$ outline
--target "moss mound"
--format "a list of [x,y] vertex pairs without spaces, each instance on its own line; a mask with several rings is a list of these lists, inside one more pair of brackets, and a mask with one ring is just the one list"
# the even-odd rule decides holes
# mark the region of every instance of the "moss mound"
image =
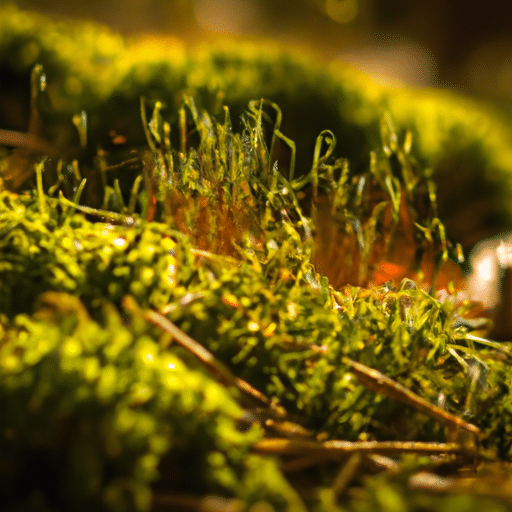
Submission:
[[[26,128],[28,120],[29,76],[34,64],[42,63],[48,76],[48,95],[53,106],[45,111],[44,137],[70,158],[88,153],[91,159],[99,147],[109,152],[120,148],[111,142],[119,135],[131,146],[146,143],[139,114],[139,97],[162,101],[167,106],[166,117],[176,118],[182,91],[193,90],[197,101],[212,114],[217,115],[224,104],[230,107],[233,120],[237,122],[250,100],[264,98],[279,104],[283,114],[281,130],[297,144],[297,172],[307,173],[317,134],[328,128],[338,137],[337,155],[349,159],[352,169],[359,171],[368,166],[368,153],[380,144],[380,119],[388,110],[399,128],[398,135],[403,138],[407,129],[413,136],[412,154],[422,166],[430,168],[438,185],[441,214],[451,237],[468,247],[485,237],[500,233],[511,226],[509,200],[511,189],[510,166],[512,150],[509,124],[490,108],[454,93],[438,90],[382,89],[356,70],[339,63],[325,63],[267,44],[225,43],[187,49],[177,40],[147,39],[130,43],[103,27],[90,24],[57,24],[42,16],[18,10],[12,6],[3,6],[0,24],[0,65],[2,72],[2,95],[14,95],[26,89],[25,104],[5,111],[11,127]],[[78,151],[79,141],[70,118],[86,109],[89,141],[85,151]],[[275,148],[283,169],[286,158]]]
[[[507,482],[506,465],[511,456],[510,417],[510,347],[471,334],[470,305],[457,300],[459,247],[450,245],[439,214],[433,178],[455,154],[484,153],[484,132],[456,132],[467,123],[454,112],[444,132],[441,111],[436,115],[441,142],[397,134],[381,106],[404,100],[406,92],[390,93],[377,89],[351,69],[328,70],[276,49],[226,47],[188,53],[175,47],[150,54],[126,49],[122,40],[104,29],[86,25],[75,31],[10,7],[1,18],[1,61],[15,84],[32,68],[29,108],[31,143],[2,153],[0,164],[4,179],[0,195],[0,490],[9,510],[327,510],[437,510],[454,506],[467,510],[497,509],[510,503],[510,493],[486,499],[497,480]],[[473,161],[475,176],[487,183],[486,172],[496,164],[490,155]],[[91,42],[78,70],[70,51]],[[48,145],[46,158],[31,144],[35,139]],[[428,495],[428,486],[454,495]],[[488,139],[505,154],[507,145]],[[468,493],[469,481],[480,482]]]

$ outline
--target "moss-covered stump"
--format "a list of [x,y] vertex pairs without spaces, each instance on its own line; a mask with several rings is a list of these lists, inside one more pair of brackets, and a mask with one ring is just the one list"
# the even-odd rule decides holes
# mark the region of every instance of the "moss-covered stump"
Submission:
[[[380,90],[355,72],[336,65],[333,70],[276,49],[239,46],[186,52],[178,45],[127,48],[119,37],[93,25],[81,25],[74,29],[8,7],[0,18],[0,62],[13,83],[27,83],[29,134],[16,149],[5,147],[1,152],[0,227],[0,492],[7,510],[76,510],[135,511],[160,510],[311,511],[504,510],[512,504],[508,466],[511,458],[510,345],[476,337],[473,305],[460,300],[460,247],[451,245],[440,217],[435,186],[462,161],[477,183],[492,185],[491,175],[508,176],[506,129],[489,138],[485,124],[496,118],[455,98],[440,100],[436,92],[429,112],[427,93]],[[387,106],[401,127],[410,126],[412,136],[396,133]],[[506,223],[508,207],[495,201],[500,218]],[[9,128],[17,128],[19,110],[14,108]]]

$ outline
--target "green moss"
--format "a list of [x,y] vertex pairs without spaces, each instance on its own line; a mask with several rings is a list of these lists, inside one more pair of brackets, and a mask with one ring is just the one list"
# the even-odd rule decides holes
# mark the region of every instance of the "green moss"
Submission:
[[[288,182],[271,163],[261,132],[262,112],[253,105],[242,136],[231,131],[229,117],[221,124],[198,110],[190,97],[184,103],[199,134],[198,144],[185,155],[161,146],[165,122],[156,113],[148,127],[153,163],[144,189],[139,191],[140,213],[125,214],[120,203],[105,203],[119,212],[93,210],[65,198],[60,184],[46,184],[56,197],[47,196],[42,187],[23,195],[2,191],[0,226],[3,265],[0,275],[4,338],[0,350],[4,444],[9,463],[2,470],[13,501],[23,491],[25,466],[35,457],[52,462],[51,482],[41,482],[47,501],[65,506],[103,506],[109,509],[148,509],[152,489],[191,491],[218,492],[250,502],[270,501],[280,510],[295,510],[303,504],[271,460],[245,455],[262,431],[254,427],[246,435],[236,431],[234,421],[243,418],[238,397],[199,369],[196,360],[155,328],[135,309],[124,310],[119,303],[128,294],[141,306],[158,310],[207,348],[234,373],[268,395],[313,432],[350,441],[365,436],[381,439],[442,441],[448,433],[439,423],[360,386],[343,360],[347,356],[382,371],[434,403],[441,394],[450,398],[449,411],[472,416],[489,437],[485,445],[508,457],[511,438],[506,434],[509,405],[488,406],[508,384],[508,366],[497,361],[484,364],[491,386],[473,381],[447,349],[464,350],[475,365],[487,352],[466,346],[464,331],[452,327],[454,311],[450,301],[443,305],[405,279],[401,289],[377,288],[369,291],[349,286],[336,292],[312,265],[315,219],[315,196],[329,199],[334,224],[343,234],[364,240],[360,264],[370,263],[376,225],[392,247],[401,221],[403,200],[413,213],[417,205],[415,192],[428,185],[428,180],[398,144],[377,156],[373,167],[353,181],[371,183],[362,196],[357,187],[345,187],[344,163],[332,159],[333,134],[320,135],[311,173]],[[431,207],[425,219],[416,213],[418,250],[449,251]],[[387,160],[397,154],[402,162],[400,178],[394,178]],[[152,193],[157,203],[153,213],[160,222],[146,221]],[[194,462],[192,474],[179,462],[184,457]],[[347,229],[358,218],[360,232]],[[425,232],[436,243],[424,246]],[[385,208],[392,223],[379,218]],[[383,129],[384,140],[393,135]]]
[[[53,40],[41,28],[43,21],[9,7],[3,44],[12,54],[33,33],[48,73],[46,92],[41,85],[42,67],[33,72],[32,115],[42,123],[41,134],[59,147],[58,157],[42,159],[24,152],[4,152],[0,164],[5,177],[31,169],[18,193],[0,190],[0,452],[0,490],[13,509],[148,510],[159,501],[174,503],[220,494],[232,507],[277,510],[385,510],[429,509],[419,494],[404,495],[408,476],[424,469],[425,461],[403,461],[394,474],[364,483],[362,501],[339,495],[339,458],[296,475],[286,473],[286,463],[304,462],[255,453],[260,439],[277,427],[299,445],[306,427],[312,439],[445,441],[451,430],[436,419],[379,392],[379,384],[362,386],[351,359],[383,373],[432,404],[443,403],[447,412],[471,421],[482,433],[481,446],[458,435],[459,448],[474,456],[511,458],[511,426],[509,346],[480,343],[456,323],[463,310],[450,295],[444,302],[435,298],[436,272],[450,281],[449,259],[458,255],[446,238],[430,173],[422,164],[452,161],[453,155],[474,155],[476,177],[489,164],[505,174],[505,160],[492,160],[490,146],[509,147],[497,139],[484,144],[485,131],[467,131],[459,112],[447,119],[437,113],[440,141],[421,131],[412,138],[396,133],[389,116],[382,116],[381,106],[406,97],[381,91],[351,70],[330,70],[276,49],[219,47],[195,53],[130,57],[121,46],[109,57],[118,73],[112,83],[96,69],[102,58],[100,45],[83,71],[80,95],[66,89],[72,69],[54,34],[67,33],[69,47],[104,34],[97,28],[75,33],[55,24]],[[205,367],[154,319],[165,317],[211,352]],[[76,122],[89,145],[78,154],[58,143],[72,127],[71,110],[88,106],[90,124]],[[109,129],[128,138],[124,151],[106,142]],[[241,391],[249,385],[267,395],[256,402]],[[384,283],[390,267],[396,282]],[[57,111],[43,106],[50,97]],[[405,105],[395,117],[409,115]]]
[[[186,467],[194,459],[193,473],[180,471],[173,485],[178,488],[213,489],[218,488],[233,494],[244,473],[243,457],[253,441],[261,435],[255,428],[243,435],[235,430],[235,420],[240,419],[242,412],[228,391],[198,369],[189,368],[172,350],[163,350],[154,332],[139,321],[126,322],[110,305],[103,306],[101,325],[92,321],[78,298],[58,292],[49,292],[42,296],[41,306],[33,319],[20,314],[10,323],[3,322],[4,334],[0,355],[2,454],[2,494],[5,499],[18,499],[24,494],[43,490],[62,507],[84,510],[99,507],[116,510],[148,510],[151,497],[149,484],[176,465]],[[164,454],[169,461],[169,469],[161,461]],[[213,449],[219,455],[216,460],[212,457]]]
[[[338,155],[349,159],[354,170],[364,169],[368,164],[368,152],[379,144],[379,120],[388,109],[400,127],[413,132],[413,154],[423,166],[430,166],[440,189],[440,207],[450,235],[468,246],[487,235],[499,233],[510,226],[511,214],[507,199],[510,194],[510,126],[491,108],[459,95],[438,90],[384,89],[377,86],[361,73],[340,63],[329,65],[268,44],[226,43],[194,48],[188,51],[176,40],[147,39],[129,44],[105,28],[86,24],[75,26],[54,23],[42,16],[24,12],[8,6],[3,8],[0,27],[0,65],[19,91],[26,87],[30,71],[37,62],[43,64],[48,74],[48,93],[56,111],[47,112],[46,136],[66,152],[79,142],[70,136],[72,115],[86,109],[88,116],[89,148],[95,151],[98,145],[109,151],[114,149],[108,134],[113,131],[127,138],[131,145],[143,144],[146,140],[138,118],[139,96],[164,102],[168,107],[170,116],[177,116],[176,94],[180,91],[193,89],[210,113],[217,114],[223,103],[229,105],[234,121],[238,120],[250,100],[264,98],[277,102],[284,113],[282,131],[297,143],[299,173],[308,172],[316,135],[326,128],[334,132],[339,140]],[[474,203],[481,204],[482,215],[472,217],[472,232],[466,231],[461,220],[476,210]],[[286,166],[286,158],[281,154],[281,165]]]

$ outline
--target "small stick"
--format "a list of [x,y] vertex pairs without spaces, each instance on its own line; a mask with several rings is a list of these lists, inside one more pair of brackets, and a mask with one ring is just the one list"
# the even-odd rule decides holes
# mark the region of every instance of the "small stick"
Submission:
[[436,454],[468,454],[468,448],[454,443],[405,442],[401,441],[367,441],[355,442],[336,440],[321,442],[309,440],[292,440],[277,438],[267,438],[257,441],[253,446],[253,450],[260,453],[287,455],[301,455],[329,453],[336,458],[340,455],[349,455],[356,452],[387,455],[409,453]]
[[279,406],[275,406],[268,397],[253,387],[245,381],[237,377],[220,361],[215,358],[213,354],[183,331],[161,314],[152,310],[141,310],[132,297],[126,297],[123,301],[123,306],[132,313],[136,312],[149,322],[159,327],[164,331],[170,334],[177,343],[197,357],[201,362],[210,372],[214,374],[226,385],[235,387],[275,410],[280,415],[285,415],[284,409]]
[[284,437],[290,438],[295,437],[309,438],[312,437],[313,433],[305,428],[301,425],[290,421],[279,421],[277,422],[271,419],[267,419],[263,425],[268,429],[274,430],[278,434]]
[[360,469],[362,464],[362,457],[361,452],[353,452],[349,458],[339,471],[333,483],[333,491],[336,499],[339,499],[355,477]]
[[77,204],[74,202],[67,199],[60,191],[59,198],[59,202],[67,206],[78,210],[84,213],[98,217],[107,221],[107,222],[124,225],[139,225],[139,220],[135,217],[106,210],[101,210],[94,208]]
[[478,427],[447,411],[439,407],[432,404],[409,389],[388,377],[379,371],[345,357],[343,361],[356,376],[360,383],[372,391],[408,405],[429,416],[454,428],[465,430],[473,435],[478,436],[480,432]]

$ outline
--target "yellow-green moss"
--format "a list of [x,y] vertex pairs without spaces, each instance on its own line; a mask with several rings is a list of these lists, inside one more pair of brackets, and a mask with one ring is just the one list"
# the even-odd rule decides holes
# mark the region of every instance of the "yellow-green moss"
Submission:
[[[123,40],[88,24],[79,32],[10,7],[0,17],[0,63],[8,72],[21,77],[37,59],[45,65],[48,89],[36,87],[32,98],[42,122],[42,135],[58,145],[58,156],[46,160],[21,152],[3,152],[0,166],[12,173],[21,165],[35,169],[36,177],[28,177],[18,193],[0,190],[0,492],[13,508],[49,510],[148,510],[159,491],[222,496],[216,501],[243,510],[340,510],[339,503],[353,511],[448,507],[450,499],[425,501],[407,489],[407,477],[425,467],[425,461],[405,459],[396,473],[364,483],[360,500],[336,497],[336,465],[295,476],[284,472],[277,459],[250,452],[281,406],[287,409],[289,417],[321,438],[444,441],[449,429],[414,409],[361,386],[347,362],[352,359],[386,374],[433,404],[444,401],[446,410],[480,427],[485,456],[509,460],[512,452],[510,382],[508,345],[480,344],[469,336],[451,297],[441,302],[428,293],[441,264],[456,256],[438,216],[436,196],[428,164],[439,181],[442,168],[463,157],[478,183],[492,181],[489,174],[508,175],[506,127],[493,131],[494,117],[456,99],[438,99],[438,93],[382,91],[357,72],[337,65],[330,68],[276,48],[254,45],[222,46],[187,52],[178,44],[125,48]],[[146,309],[159,312],[210,351],[219,363],[269,397],[274,408],[253,405],[240,391],[224,385],[166,332],[149,321]],[[59,144],[61,132],[75,129],[70,117],[77,109],[87,109],[87,149],[75,152]],[[80,77],[70,60],[74,44],[84,49],[93,38],[91,56],[83,56]],[[386,265],[419,280],[418,286],[410,279],[383,284]],[[389,117],[382,115],[388,107],[399,122],[398,136]],[[509,208],[502,205],[497,209],[505,218]]]
[[[203,105],[213,114],[218,114],[221,104],[229,105],[235,123],[250,100],[264,98],[277,102],[284,113],[282,130],[297,143],[299,172],[307,172],[316,136],[324,129],[332,130],[338,139],[338,155],[349,159],[353,169],[360,170],[368,165],[368,154],[379,142],[379,120],[388,109],[396,121],[399,136],[403,137],[407,129],[413,132],[412,154],[424,165],[432,168],[433,175],[441,186],[440,204],[450,235],[467,246],[475,243],[477,238],[510,228],[511,214],[507,199],[511,191],[510,166],[510,127],[488,107],[457,94],[437,90],[383,89],[356,70],[339,63],[329,64],[265,43],[221,43],[187,49],[177,40],[146,39],[128,44],[107,29],[86,24],[68,25],[53,22],[43,16],[20,11],[11,6],[2,8],[0,27],[0,66],[22,86],[34,64],[42,63],[47,71],[50,97],[57,111],[69,117],[84,108],[88,111],[90,148],[95,151],[98,144],[110,150],[109,131],[114,130],[134,145],[144,143],[144,135],[137,115],[139,96],[162,100],[168,107],[168,115],[176,117],[176,98],[182,90],[194,90]],[[477,203],[480,215],[471,215],[471,233],[464,226],[457,211],[471,212]],[[455,212],[453,203],[461,207]]]

